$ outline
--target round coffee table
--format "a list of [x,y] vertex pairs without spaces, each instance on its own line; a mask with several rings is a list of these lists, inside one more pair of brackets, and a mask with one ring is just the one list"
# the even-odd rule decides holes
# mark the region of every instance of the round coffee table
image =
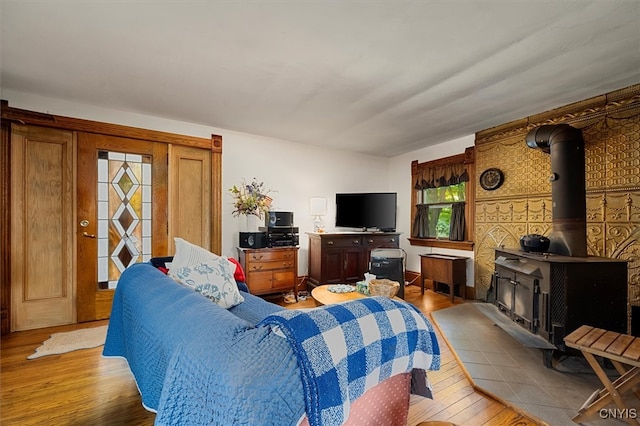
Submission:
[[340,303],[361,298],[368,297],[364,295],[354,290],[354,291],[346,293],[334,293],[328,290],[332,285],[321,285],[314,288],[311,293],[312,297],[319,303],[324,305]]

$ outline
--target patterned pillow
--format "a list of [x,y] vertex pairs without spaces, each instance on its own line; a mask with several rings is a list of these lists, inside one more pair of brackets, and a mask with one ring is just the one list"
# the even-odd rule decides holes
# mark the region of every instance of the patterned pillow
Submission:
[[244,298],[240,294],[234,276],[236,265],[223,256],[218,256],[200,247],[179,238],[174,238],[176,250],[169,275],[181,284],[188,286],[210,299],[223,308],[228,309],[243,302]]

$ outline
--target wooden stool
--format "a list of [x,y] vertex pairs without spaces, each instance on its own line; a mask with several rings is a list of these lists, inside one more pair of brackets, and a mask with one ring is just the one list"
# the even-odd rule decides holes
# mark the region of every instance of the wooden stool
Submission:
[[[640,381],[640,339],[632,336],[583,325],[579,328],[564,338],[566,346],[580,350],[604,386],[604,389],[595,391],[587,400],[580,409],[577,415],[571,420],[580,424],[613,401],[619,409],[626,410],[628,408],[622,396],[627,391],[633,389],[636,397],[640,398],[640,391],[634,388]],[[594,356],[599,356],[610,360],[620,375],[613,383],[608,377]],[[627,422],[632,425],[640,424],[636,419],[628,418]]]

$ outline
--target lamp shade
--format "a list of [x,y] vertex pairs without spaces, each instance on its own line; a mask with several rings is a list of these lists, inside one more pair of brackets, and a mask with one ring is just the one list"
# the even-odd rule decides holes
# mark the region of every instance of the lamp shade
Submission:
[[313,216],[319,216],[326,215],[327,209],[327,202],[326,198],[320,197],[311,197],[310,200],[310,214]]

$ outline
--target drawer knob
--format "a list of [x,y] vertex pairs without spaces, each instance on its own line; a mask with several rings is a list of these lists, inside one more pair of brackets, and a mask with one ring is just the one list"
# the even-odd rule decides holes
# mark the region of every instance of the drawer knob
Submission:
[[258,260],[256,261],[263,260],[261,259],[265,256],[261,255],[257,256],[258,255],[254,255],[252,256],[253,260]]
[[373,239],[369,239],[368,242],[368,243],[372,243],[375,241]]
[[356,239],[357,240],[353,240],[352,243],[355,244],[359,244],[360,242],[360,241]]
[[256,270],[260,270],[262,269],[262,265],[256,265],[258,266],[253,266],[252,269],[258,271]]
[[327,243],[328,245],[332,245],[335,243],[332,241],[328,241]]

